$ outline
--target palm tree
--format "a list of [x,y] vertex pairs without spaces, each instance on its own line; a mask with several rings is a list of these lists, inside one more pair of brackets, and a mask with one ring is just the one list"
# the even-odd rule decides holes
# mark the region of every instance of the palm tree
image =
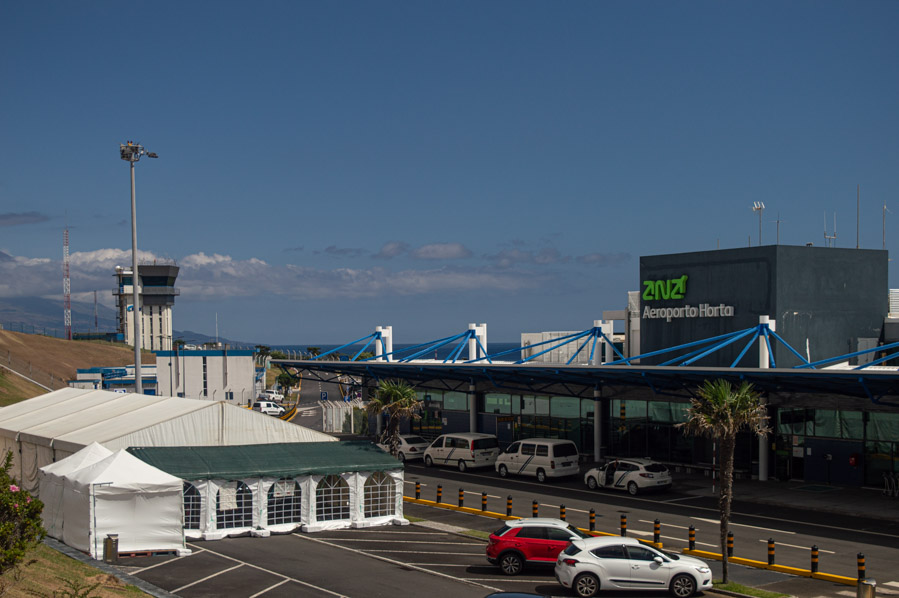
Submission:
[[388,414],[388,423],[379,440],[383,444],[389,445],[391,455],[396,456],[399,444],[399,425],[402,419],[411,417],[416,419],[420,417],[416,412],[421,403],[418,399],[414,388],[403,380],[380,380],[374,394],[366,408],[369,414],[377,416],[383,413]]
[[712,381],[706,380],[691,400],[687,413],[687,421],[678,425],[688,435],[714,438],[720,444],[720,485],[719,489],[720,537],[722,560],[723,582],[728,583],[728,563],[726,545],[733,494],[733,463],[737,433],[746,427],[761,437],[768,432],[766,411],[752,385],[744,381],[735,389],[728,380],[719,379]]

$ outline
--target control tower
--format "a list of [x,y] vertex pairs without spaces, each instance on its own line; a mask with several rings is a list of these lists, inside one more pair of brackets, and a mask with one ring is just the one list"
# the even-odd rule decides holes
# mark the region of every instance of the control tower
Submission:
[[[174,285],[180,268],[174,265],[141,264],[138,268],[140,283],[139,289],[140,305],[137,312],[141,314],[141,339],[142,349],[154,351],[163,351],[172,350],[172,308],[176,297],[181,292]],[[135,312],[132,302],[133,294],[133,275],[131,267],[116,266],[117,288],[113,290],[117,305],[118,332],[124,334],[125,344],[134,345],[134,335],[133,316]]]

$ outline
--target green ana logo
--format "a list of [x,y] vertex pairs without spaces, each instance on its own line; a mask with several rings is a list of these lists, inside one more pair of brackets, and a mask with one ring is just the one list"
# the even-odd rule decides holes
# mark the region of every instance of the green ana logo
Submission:
[[644,301],[648,301],[674,299],[683,299],[685,294],[687,275],[684,275],[679,278],[664,280],[652,280],[642,281],[645,288],[642,297]]

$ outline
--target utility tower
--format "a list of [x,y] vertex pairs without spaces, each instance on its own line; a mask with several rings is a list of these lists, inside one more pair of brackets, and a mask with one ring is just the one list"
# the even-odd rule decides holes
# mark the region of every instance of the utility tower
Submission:
[[64,231],[63,262],[63,271],[64,277],[63,281],[64,301],[64,316],[65,334],[67,340],[72,340],[71,296],[70,295],[70,278],[69,255],[69,235],[67,226]]

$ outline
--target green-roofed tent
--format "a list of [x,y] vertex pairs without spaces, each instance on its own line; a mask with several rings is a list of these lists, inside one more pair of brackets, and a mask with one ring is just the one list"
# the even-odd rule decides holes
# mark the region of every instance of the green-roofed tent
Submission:
[[403,470],[402,464],[373,444],[366,442],[308,442],[234,446],[175,447],[131,447],[127,449],[131,454],[161,470],[186,480],[216,479],[237,480],[258,477],[286,478],[316,475],[320,476],[353,472]]
[[374,445],[366,442],[305,442],[227,446],[131,447],[128,452],[150,465],[184,480],[184,533],[189,538],[217,539],[229,535],[247,534],[265,536],[272,532],[287,532],[300,528],[305,531],[409,523],[403,517],[403,465]]

